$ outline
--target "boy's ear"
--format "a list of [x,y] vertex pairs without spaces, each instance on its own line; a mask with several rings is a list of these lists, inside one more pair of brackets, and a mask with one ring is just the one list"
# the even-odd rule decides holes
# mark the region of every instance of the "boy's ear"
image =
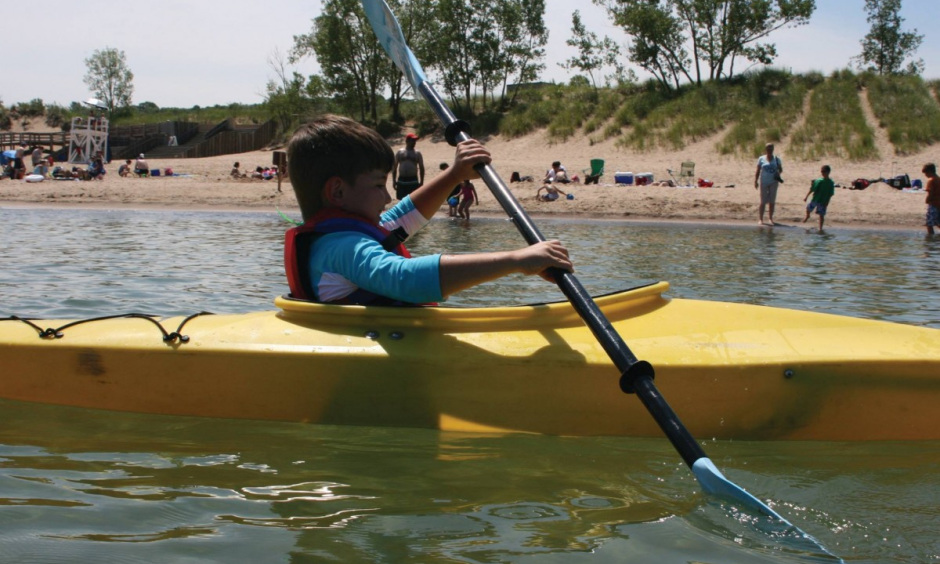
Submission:
[[338,176],[328,178],[324,186],[323,194],[326,202],[333,206],[338,206],[343,198],[344,181]]

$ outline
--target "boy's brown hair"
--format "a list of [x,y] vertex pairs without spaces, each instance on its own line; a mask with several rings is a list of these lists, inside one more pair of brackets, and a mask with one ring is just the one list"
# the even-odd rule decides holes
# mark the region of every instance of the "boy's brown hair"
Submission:
[[936,175],[937,170],[935,163],[928,163],[923,166],[922,173],[926,175]]
[[328,179],[338,176],[348,183],[353,183],[358,175],[375,170],[391,171],[394,161],[394,155],[390,146],[376,131],[346,117],[327,114],[299,127],[290,140],[287,149],[289,177],[304,219],[308,220],[327,204],[323,196],[324,188]]

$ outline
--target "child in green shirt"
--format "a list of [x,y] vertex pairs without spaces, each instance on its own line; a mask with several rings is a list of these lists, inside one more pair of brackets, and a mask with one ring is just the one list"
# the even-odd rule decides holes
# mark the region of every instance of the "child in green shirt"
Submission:
[[829,177],[831,170],[830,165],[824,165],[821,169],[822,177],[814,180],[808,192],[804,198],[805,202],[812,193],[812,200],[807,204],[806,211],[806,215],[803,221],[805,223],[809,218],[814,209],[819,217],[819,232],[823,232],[824,219],[827,212],[827,208],[830,200],[834,194],[834,183]]

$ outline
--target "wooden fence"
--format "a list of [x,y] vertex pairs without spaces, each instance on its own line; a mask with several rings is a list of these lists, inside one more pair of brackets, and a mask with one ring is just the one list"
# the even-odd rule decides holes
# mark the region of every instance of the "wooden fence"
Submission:
[[[253,151],[267,146],[275,137],[277,130],[275,121],[271,120],[259,126],[232,125],[230,120],[225,120],[211,130],[204,141],[182,152],[179,156],[183,158],[196,158]],[[198,124],[187,122],[166,122],[159,124],[111,127],[110,132],[110,144],[115,150],[111,158],[133,158],[154,148],[167,144],[171,135],[176,135],[178,144],[182,145],[194,137],[198,132]],[[51,148],[69,146],[69,132],[38,133],[30,132],[2,132],[0,136],[0,148],[6,149],[18,146],[20,142],[25,142],[28,146],[41,145]]]
[[270,120],[258,127],[237,126],[233,129],[217,132],[203,142],[187,150],[182,156],[186,158],[197,158],[253,151],[264,147],[273,140],[277,130],[275,120]]
[[0,148],[5,149],[13,149],[22,142],[29,146],[34,146],[39,145],[53,149],[57,146],[62,147],[67,147],[69,143],[69,132],[47,132],[43,133],[35,132],[6,132],[0,133]]

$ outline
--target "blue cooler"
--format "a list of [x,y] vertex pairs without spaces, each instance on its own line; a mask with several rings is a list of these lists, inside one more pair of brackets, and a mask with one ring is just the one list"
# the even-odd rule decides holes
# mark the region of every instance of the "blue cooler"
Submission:
[[634,182],[634,174],[631,172],[615,172],[614,177],[616,184],[621,184],[632,185]]

